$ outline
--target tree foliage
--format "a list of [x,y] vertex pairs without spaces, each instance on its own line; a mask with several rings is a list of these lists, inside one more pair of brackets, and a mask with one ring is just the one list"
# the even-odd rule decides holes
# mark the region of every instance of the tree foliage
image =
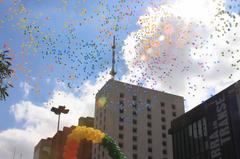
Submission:
[[8,56],[9,50],[5,50],[5,51],[0,52],[0,100],[5,100],[7,96],[9,96],[8,92],[7,92],[9,87],[13,87],[12,84],[9,83],[8,80],[11,76],[13,72],[14,71],[10,68],[12,64],[12,59]]

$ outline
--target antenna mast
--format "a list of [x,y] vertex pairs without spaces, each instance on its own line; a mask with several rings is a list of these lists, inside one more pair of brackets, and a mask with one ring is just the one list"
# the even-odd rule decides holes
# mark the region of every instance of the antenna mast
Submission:
[[114,67],[115,67],[115,47],[116,49],[115,40],[115,35],[113,38],[112,51],[112,68],[110,74],[112,77],[112,79],[114,79],[116,74]]

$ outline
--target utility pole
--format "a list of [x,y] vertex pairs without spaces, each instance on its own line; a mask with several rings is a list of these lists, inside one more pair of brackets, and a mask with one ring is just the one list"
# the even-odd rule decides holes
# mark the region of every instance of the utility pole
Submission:
[[65,109],[65,106],[59,106],[58,108],[54,107],[51,108],[51,111],[55,113],[57,116],[58,114],[58,120],[57,129],[57,133],[59,131],[60,121],[60,117],[61,113],[67,114],[69,111],[69,109]]

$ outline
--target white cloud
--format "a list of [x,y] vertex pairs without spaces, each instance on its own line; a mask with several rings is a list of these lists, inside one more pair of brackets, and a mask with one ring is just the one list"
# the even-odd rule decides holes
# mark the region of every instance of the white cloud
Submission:
[[240,19],[239,15],[234,13],[228,14],[225,9],[225,0],[219,0],[214,1],[204,0],[198,1],[186,0],[179,0],[175,1],[168,1],[160,6],[149,7],[144,15],[140,17],[137,24],[141,27],[137,31],[130,33],[124,43],[123,52],[123,57],[128,67],[128,73],[121,79],[131,83],[142,83],[147,87],[183,96],[186,100],[186,110],[189,110],[209,97],[209,93],[213,90],[219,91],[236,81],[239,80],[240,72],[236,69],[240,67],[240,62],[236,63],[240,58],[239,48],[240,40],[240,28],[236,26]]
[[[106,72],[102,72],[96,82],[97,83],[91,83],[90,81],[86,81],[80,89],[81,90],[76,90],[72,93],[68,93],[61,90],[64,84],[58,87],[54,90],[51,98],[46,102],[41,105],[37,105],[29,101],[22,101],[12,106],[10,111],[14,116],[17,122],[23,122],[22,128],[16,128],[8,129],[4,131],[0,132],[0,150],[1,158],[12,158],[15,147],[16,149],[16,159],[22,152],[23,158],[29,159],[33,159],[33,153],[34,147],[38,142],[41,138],[45,138],[53,136],[56,131],[57,127],[57,117],[54,113],[50,111],[51,107],[57,107],[60,105],[65,105],[69,110],[70,108],[69,114],[63,114],[61,117],[61,124],[60,129],[65,126],[77,125],[79,117],[92,116],[94,115],[95,99],[95,95],[97,92],[105,83],[109,78]],[[76,92],[82,94],[78,97]],[[108,78],[102,78],[103,76]]]
[[24,94],[24,98],[27,98],[30,92],[33,88],[33,87],[26,82],[21,82],[20,85],[21,88],[23,88]]
[[[224,0],[218,0],[212,1],[206,0],[196,1],[192,6],[193,0],[171,0],[160,6],[149,7],[145,14],[139,18],[138,24],[140,29],[130,34],[124,42],[123,53],[123,57],[128,67],[128,71],[122,78],[123,81],[136,84],[143,82],[145,86],[164,91],[184,96],[186,100],[188,110],[207,98],[210,90],[214,90],[219,91],[238,79],[240,74],[232,64],[239,66],[236,59],[240,59],[240,55],[237,51],[239,44],[239,36],[240,28],[236,27],[236,22],[240,21],[240,17],[234,13],[235,18],[228,14],[218,12],[223,9]],[[11,111],[17,121],[25,123],[22,129],[10,129],[0,132],[0,153],[2,158],[11,158],[15,146],[18,153],[23,152],[23,158],[32,159],[33,149],[41,137],[42,139],[53,135],[56,130],[57,118],[50,110],[52,106],[64,105],[71,110],[68,115],[62,115],[61,125],[69,126],[77,123],[79,116],[93,116],[94,111],[95,95],[97,90],[101,88],[109,77],[106,79],[98,79],[94,84],[87,80],[80,89],[75,89],[71,94],[61,89],[65,84],[54,90],[51,99],[42,105],[36,105],[30,101],[22,101],[12,106]],[[22,83],[26,98],[31,88],[28,83]],[[223,22],[227,22],[232,25],[231,30],[226,35],[225,31],[228,29]],[[230,40],[230,45],[225,42]],[[76,96],[77,92],[82,95]],[[232,74],[231,78],[228,77]]]

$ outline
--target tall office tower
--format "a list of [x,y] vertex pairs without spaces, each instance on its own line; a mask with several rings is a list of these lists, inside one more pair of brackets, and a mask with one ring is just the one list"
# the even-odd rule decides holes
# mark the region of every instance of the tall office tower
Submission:
[[[171,120],[184,113],[184,105],[182,97],[137,86],[117,81],[111,78],[96,95],[96,103],[95,114],[94,127],[103,131],[108,134],[116,140],[122,150],[126,155],[128,159],[172,159],[172,140],[170,135],[168,135],[167,131],[170,127]],[[100,145],[94,145],[92,151],[92,159],[110,159],[106,151]]]

